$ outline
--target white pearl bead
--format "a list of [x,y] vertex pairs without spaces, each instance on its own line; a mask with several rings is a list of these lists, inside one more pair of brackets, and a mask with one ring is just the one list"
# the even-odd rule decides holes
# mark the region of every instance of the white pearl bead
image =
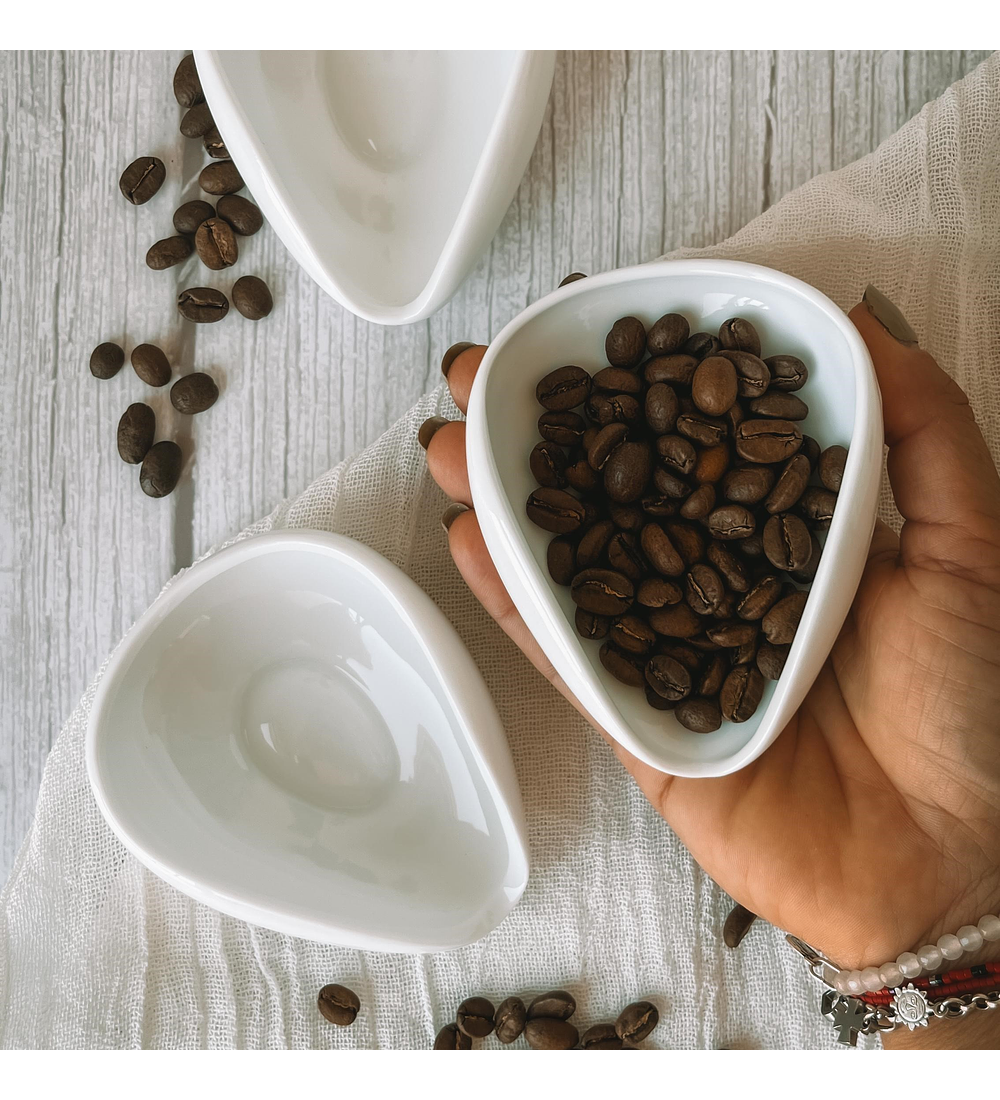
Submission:
[[894,961],[881,966],[880,975],[884,987],[891,988],[897,988],[903,984],[903,973]]
[[958,959],[963,954],[963,947],[958,937],[953,934],[944,934],[937,942],[937,946],[941,951],[945,959],[952,960]]
[[923,969],[929,972],[938,970],[943,960],[943,956],[941,950],[935,945],[929,944],[920,948],[917,954],[918,959]]
[[852,970],[848,975],[846,982],[847,990],[849,994],[856,995],[860,994],[865,990],[861,978],[861,973],[857,970]]
[[1000,916],[992,915],[985,915],[978,923],[978,927],[985,940],[993,942],[1000,940]]
[[848,980],[851,972],[847,970],[843,970],[838,972],[833,983],[838,992],[847,995],[850,991],[848,987]]
[[877,992],[883,988],[884,984],[881,978],[879,969],[875,967],[866,967],[860,974],[861,981],[866,991],[871,992]]
[[984,938],[977,926],[967,925],[960,928],[956,935],[964,951],[969,952],[973,952],[978,950],[983,946]]
[[912,952],[905,952],[897,958],[896,963],[905,978],[916,978],[921,972],[921,965],[916,955]]

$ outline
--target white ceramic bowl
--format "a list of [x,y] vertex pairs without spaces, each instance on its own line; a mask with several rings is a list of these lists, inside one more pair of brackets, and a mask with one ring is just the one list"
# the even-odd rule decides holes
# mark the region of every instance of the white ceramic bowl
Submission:
[[241,541],[183,574],[136,623],[116,652],[96,694],[87,735],[87,767],[97,802],[114,831],[144,864],[179,890],[227,914],[295,936],[367,949],[435,951],[464,945],[485,935],[503,919],[523,892],[528,872],[522,809],[505,735],[480,674],[449,622],[418,586],[381,556],[348,538],[290,530]]
[[553,77],[554,51],[195,51],[196,62],[206,98],[225,143],[272,227],[298,262],[325,291],[358,316],[382,324],[404,324],[428,317],[449,299],[492,239],[517,189],[537,137]]
[[[716,260],[663,261],[586,278],[553,292],[518,315],[494,340],[484,358],[473,389],[468,414],[467,445],[470,482],[476,511],[490,554],[516,606],[552,664],[595,721],[634,755],[663,772],[686,776],[718,776],[738,770],[760,755],[788,723],[820,670],[845,619],[861,577],[875,520],[883,441],[880,396],[867,348],[845,314],[822,293],[794,278],[760,266]],[[648,325],[667,312],[684,313],[694,330],[717,331],[722,321],[737,314],[751,320],[761,335],[765,355],[790,352],[804,359],[811,373],[801,395],[811,407],[803,428],[825,447],[835,443],[851,446],[839,501],[801,623],[780,680],[768,686],[756,715],[744,724],[723,723],[719,731],[704,736],[686,731],[671,714],[650,709],[641,691],[621,685],[599,664],[599,645],[579,639],[573,624],[574,607],[568,589],[554,584],[546,569],[547,535],[527,519],[524,502],[536,485],[528,470],[528,453],[538,440],[535,384],[553,368],[571,362],[593,371],[604,365],[604,336],[618,317],[635,314]]]

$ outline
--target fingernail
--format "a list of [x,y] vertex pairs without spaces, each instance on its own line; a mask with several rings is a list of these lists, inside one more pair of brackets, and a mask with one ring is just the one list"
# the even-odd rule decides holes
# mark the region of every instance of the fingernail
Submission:
[[453,502],[444,512],[442,518],[442,528],[447,532],[456,519],[462,514],[470,510],[467,506],[459,502]]
[[864,292],[863,300],[869,311],[888,333],[899,342],[907,346],[914,346],[918,344],[917,334],[895,304],[873,285],[869,284]]
[[427,449],[431,440],[438,430],[449,422],[446,418],[439,416],[435,416],[426,420],[421,426],[418,431],[418,440],[423,449]]
[[574,272],[563,279],[559,284],[560,288],[578,280],[588,277],[584,273],[578,272]]
[[724,924],[723,939],[728,948],[737,948],[757,918],[756,915],[738,903],[729,914]]
[[477,346],[473,342],[461,342],[453,345],[446,351],[442,359],[441,368],[444,377],[447,378],[451,367],[455,359],[467,349]]

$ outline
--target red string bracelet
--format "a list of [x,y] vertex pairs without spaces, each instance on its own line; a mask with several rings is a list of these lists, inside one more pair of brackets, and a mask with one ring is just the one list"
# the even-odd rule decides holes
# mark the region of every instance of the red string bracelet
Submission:
[[[987,963],[980,965],[916,979],[912,983],[914,987],[932,995],[938,992],[950,996],[964,993],[985,992],[996,987],[996,975],[1000,975],[1000,963]],[[885,988],[877,992],[863,994],[860,999],[870,1004],[889,1004],[894,996],[893,990]]]

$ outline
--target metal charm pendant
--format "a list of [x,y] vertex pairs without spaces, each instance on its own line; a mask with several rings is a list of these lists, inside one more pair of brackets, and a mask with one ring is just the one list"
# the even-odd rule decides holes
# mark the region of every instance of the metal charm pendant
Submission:
[[906,987],[894,989],[894,996],[891,1003],[897,1020],[906,1026],[911,1031],[918,1027],[927,1027],[930,1011],[927,996],[923,991],[916,989],[911,981]]
[[850,997],[845,997],[840,999],[833,1009],[833,1027],[838,1033],[838,1041],[844,1045],[856,1046],[858,1033],[865,1028],[867,1011],[865,1005],[857,999]]
[[841,999],[840,993],[834,989],[829,989],[824,992],[821,1002],[821,1014],[827,1018],[832,1018],[834,1010]]

